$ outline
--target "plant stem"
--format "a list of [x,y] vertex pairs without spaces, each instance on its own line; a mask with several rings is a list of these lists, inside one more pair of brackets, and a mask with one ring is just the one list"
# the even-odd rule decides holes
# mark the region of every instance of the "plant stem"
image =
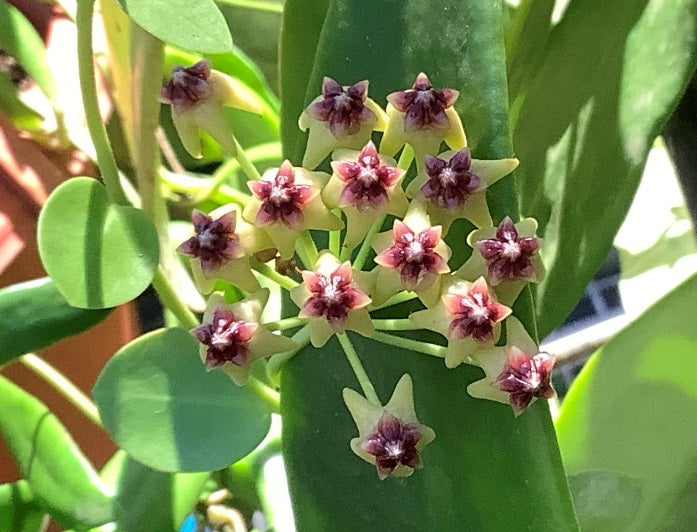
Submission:
[[412,147],[408,144],[406,144],[403,149],[401,154],[397,166],[401,169],[407,171],[414,159],[414,152]]
[[362,389],[364,396],[371,402],[378,405],[381,405],[379,398],[362,364],[354,347],[346,333],[336,335],[342,347],[356,377]]
[[351,255],[352,250],[347,247],[345,246],[346,245],[342,246],[341,251],[339,256],[339,260],[343,262],[344,261],[349,260]]
[[280,2],[276,2],[265,0],[218,0],[219,3],[225,4],[237,7],[247,8],[270,13],[283,14],[283,4]]
[[298,347],[290,351],[273,355],[269,360],[267,364],[267,374],[273,381],[277,380],[279,371],[285,363],[296,355],[300,351],[307,346],[310,341],[310,325],[307,324],[291,337]]
[[308,269],[312,269],[318,258],[318,251],[315,243],[311,236],[309,230],[304,230],[299,236],[296,247],[301,258]]
[[162,266],[158,266],[152,284],[164,306],[174,315],[184,328],[192,329],[200,325],[199,321],[193,313],[182,301],[178,296],[170,282],[165,275]]
[[300,327],[306,325],[308,320],[306,318],[292,317],[282,319],[272,322],[264,324],[264,327],[271,331],[281,331]]
[[445,354],[446,348],[438,345],[419,341],[401,337],[379,332],[376,332],[372,338],[377,341],[390,345],[441,358],[445,358]]
[[358,270],[362,270],[363,267],[371,249],[372,240],[380,229],[385,219],[385,215],[382,215],[372,224],[362,243],[355,260],[353,264],[354,269]]
[[256,168],[254,164],[238,141],[234,138],[237,154],[236,152],[235,158],[238,162],[242,170],[245,174],[249,180],[261,180],[261,175]]
[[129,203],[119,181],[118,169],[100,113],[97,95],[93,57],[92,36],[94,5],[95,0],[78,0],[76,14],[77,31],[79,78],[88,127],[96,153],[97,161],[102,177],[111,201],[121,205],[128,205]]
[[418,296],[413,292],[407,291],[403,291],[391,297],[385,302],[383,304],[370,309],[371,312],[377,310],[405,302],[416,298]]
[[261,262],[257,259],[250,257],[250,264],[253,269],[265,277],[275,282],[286,290],[290,290],[298,286],[297,282],[290,278],[281,274],[266,264]]
[[372,321],[374,326],[377,330],[400,331],[416,330],[418,329],[410,319],[406,318],[404,319],[373,319]]
[[256,393],[270,408],[273,413],[280,414],[280,394],[275,390],[265,384],[254,376],[251,375],[246,385]]
[[103,426],[96,406],[87,395],[82,392],[79,388],[53,366],[35,354],[31,353],[21,356],[19,361],[40,376],[67,400],[88,418],[92,422],[99,427]]

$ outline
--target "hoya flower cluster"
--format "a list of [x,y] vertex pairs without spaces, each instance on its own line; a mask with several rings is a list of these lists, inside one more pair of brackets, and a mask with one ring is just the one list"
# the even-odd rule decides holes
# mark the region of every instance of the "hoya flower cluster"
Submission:
[[[536,221],[529,218],[516,223],[508,216],[494,224],[487,203],[485,189],[517,168],[518,159],[476,160],[468,148],[462,122],[454,107],[459,91],[433,87],[427,75],[420,73],[411,88],[388,94],[386,111],[368,96],[369,82],[364,80],[345,86],[325,77],[321,94],[302,112],[298,127],[310,133],[301,168],[287,161],[247,182],[251,195],[244,205],[226,205],[208,214],[193,211],[193,236],[181,244],[178,251],[190,257],[194,276],[201,291],[210,294],[218,280],[226,281],[246,295],[228,303],[219,291],[210,296],[202,324],[191,332],[201,344],[201,357],[209,371],[220,367],[239,385],[246,383],[253,361],[304,347],[281,333],[278,323],[264,324],[261,315],[269,293],[258,280],[265,277],[287,289],[298,310],[292,325],[308,327],[310,343],[319,349],[336,334],[353,364],[361,364],[345,332],[349,330],[371,338],[376,329],[371,310],[418,296],[424,308],[411,314],[408,329],[429,329],[444,336],[444,364],[452,369],[464,362],[481,366],[486,377],[466,387],[471,396],[510,404],[515,415],[522,413],[534,399],[555,396],[550,381],[554,358],[542,352],[512,313],[512,305],[527,282],[539,282],[544,274]],[[410,475],[421,463],[421,450],[436,436],[433,430],[417,421],[410,375],[402,376],[388,404],[382,405],[369,382],[361,382],[363,393],[344,389],[344,400],[360,432],[349,444],[357,455],[375,465],[379,478]],[[172,105],[174,121],[188,151],[200,156],[199,127],[207,130],[233,155],[237,145],[230,131],[223,131],[219,118],[222,104],[257,112],[254,100],[232,81],[203,62],[188,68],[177,67],[161,98]],[[463,264],[453,264],[447,234],[456,219],[466,219],[477,228],[463,242],[449,238],[450,246],[471,246],[471,257]],[[328,249],[317,250],[308,230],[330,231]],[[378,146],[371,141],[374,131],[384,132]],[[330,156],[329,173],[316,169]],[[392,158],[401,152],[400,163]],[[406,175],[414,165],[415,175]]]

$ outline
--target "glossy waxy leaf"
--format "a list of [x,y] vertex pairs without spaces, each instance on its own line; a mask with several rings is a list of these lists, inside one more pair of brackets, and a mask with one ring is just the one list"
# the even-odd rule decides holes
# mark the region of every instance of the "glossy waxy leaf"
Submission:
[[590,0],[570,2],[560,22],[553,28],[543,49],[545,54],[535,75],[520,85],[522,99],[513,103],[519,110],[514,127],[514,145],[521,164],[518,174],[522,214],[538,218],[545,242],[542,254],[547,266],[547,276],[537,291],[540,335],[545,335],[562,322],[580,298],[587,283],[607,257],[614,237],[631,203],[649,148],[678,101],[697,65],[697,0],[634,0],[618,3]]
[[59,340],[83,332],[101,321],[109,314],[110,310],[88,310],[71,307],[49,278],[42,278],[6,287],[0,290],[0,365],[20,355],[46,347]]
[[0,432],[36,499],[53,516],[68,526],[96,526],[112,520],[112,501],[98,475],[61,423],[41,402],[5,378],[0,377]]
[[695,303],[697,299],[697,277],[692,277],[650,309],[592,356],[571,387],[564,401],[557,423],[557,429],[564,462],[570,475],[596,470],[605,470],[635,479],[641,492],[641,504],[614,530],[652,531],[659,530],[691,530],[697,518],[697,512],[692,502],[697,484],[697,400],[697,357],[697,330],[694,325]]
[[[285,365],[281,379],[284,451],[297,523],[300,530],[521,530],[573,530],[577,528],[548,410],[543,402],[516,419],[508,406],[470,398],[465,390],[468,383],[482,377],[480,371],[469,367],[447,370],[442,361],[351,336],[382,401],[386,401],[400,376],[408,371],[414,379],[418,420],[436,430],[436,440],[423,452],[424,467],[407,479],[378,480],[375,468],[358,459],[349,449],[349,441],[357,433],[340,395],[343,387],[359,388],[335,340],[319,351],[307,348]],[[462,117],[474,158],[504,158],[512,154],[507,122],[507,99],[500,3],[444,1],[379,2],[380,16],[376,16],[376,2],[343,0],[332,2],[324,24],[309,84],[308,98],[319,94],[323,75],[345,84],[370,79],[369,96],[382,105],[388,92],[410,87],[419,71],[425,71],[434,85],[461,90],[456,106]],[[518,212],[511,179],[506,177],[488,195],[496,217]],[[465,235],[459,227],[451,232],[462,249]],[[284,146],[304,143],[304,138],[284,139]],[[284,43],[293,36],[286,33]]]
[[70,305],[82,308],[104,308],[113,307],[135,298],[147,288],[151,281],[159,260],[159,249],[156,231],[149,217],[143,212],[132,207],[119,206],[109,203],[106,190],[96,179],[82,178],[72,178],[54,190],[39,216],[38,235],[39,252],[44,266],[58,288]]
[[118,0],[122,7],[135,23],[162,41],[188,50],[205,53],[223,53],[229,51],[232,46],[232,40],[225,19],[213,0],[197,0],[193,2],[186,0]]
[[0,529],[15,532],[34,532],[40,529],[44,517],[44,513],[38,504],[27,481],[21,480],[17,482],[0,485]]
[[114,441],[134,459],[156,470],[168,472],[185,472],[208,471],[226,467],[251,451],[266,436],[270,423],[270,413],[265,403],[247,387],[238,387],[221,371],[206,372],[200,359],[196,342],[184,329],[172,328],[159,330],[141,337],[127,345],[114,355],[106,365],[95,385],[93,392],[104,426]]

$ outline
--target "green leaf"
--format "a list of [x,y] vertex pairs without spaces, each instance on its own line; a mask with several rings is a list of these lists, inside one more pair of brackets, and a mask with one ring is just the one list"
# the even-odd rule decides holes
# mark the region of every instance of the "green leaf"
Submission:
[[38,400],[8,380],[0,377],[0,396],[2,403],[0,410],[0,431],[22,473],[39,503],[65,525],[72,526],[80,525],[97,526],[112,519],[112,503],[99,477],[64,427],[50,411]]
[[574,505],[582,530],[597,532],[614,532],[620,530],[628,530],[641,503],[641,484],[635,479],[609,471],[587,471],[569,477],[569,484],[573,495]]
[[314,63],[321,31],[330,2],[330,0],[286,0],[284,7],[280,49],[280,87],[282,99],[281,132],[284,158],[289,158],[298,165],[302,159],[302,151],[304,147],[306,134],[301,132],[298,127],[298,118],[305,107],[314,96],[308,92],[308,83]]
[[637,479],[642,492],[641,504],[627,520],[627,525],[614,530],[650,531],[659,530],[691,530],[697,517],[697,511],[692,503],[697,489],[697,381],[694,377],[697,372],[697,330],[694,326],[694,303],[697,298],[697,277],[692,277],[650,309],[592,356],[571,387],[564,401],[557,423],[557,431],[565,465],[570,475],[592,470],[608,470]]
[[537,217],[546,241],[542,251],[549,272],[537,291],[540,335],[545,335],[562,322],[582,295],[587,283],[607,257],[614,237],[631,203],[649,148],[682,94],[697,65],[697,0],[635,0],[611,4],[603,0],[570,1],[562,20],[554,27],[544,48],[546,54],[535,76],[523,84],[519,113],[514,129],[514,145],[521,164],[517,174],[523,215]]
[[11,119],[16,128],[23,130],[35,131],[41,129],[43,122],[43,117],[38,113],[26,105],[19,97],[17,89],[6,73],[0,71],[0,110]]
[[83,332],[106,318],[111,310],[87,310],[71,307],[49,278],[42,278],[6,287],[0,290],[0,365],[26,353],[46,347],[61,339]]
[[205,53],[221,53],[228,52],[232,46],[232,40],[225,20],[214,0],[197,0],[193,2],[189,0],[118,0],[122,7],[135,23],[162,41],[187,50]]
[[40,255],[44,266],[59,290],[71,305],[82,308],[102,308],[113,307],[135,298],[145,290],[151,281],[159,260],[159,248],[156,230],[149,217],[138,209],[110,204],[106,190],[97,180],[80,177],[68,180],[53,191],[40,214],[38,226],[38,242]]
[[0,529],[15,532],[35,532],[41,529],[42,522],[44,518],[44,512],[37,503],[27,481],[21,480],[14,483],[0,485]]
[[51,101],[55,103],[58,93],[54,78],[51,73],[46,56],[46,51],[43,41],[32,25],[19,10],[4,0],[0,0],[0,47],[16,59]]
[[135,459],[156,470],[171,472],[209,471],[226,467],[254,449],[267,433],[270,425],[270,413],[265,403],[248,388],[235,386],[226,375],[219,371],[207,372],[199,357],[197,342],[181,328],[159,330],[141,337],[127,345],[111,358],[100,375],[93,391],[104,426],[115,442]]

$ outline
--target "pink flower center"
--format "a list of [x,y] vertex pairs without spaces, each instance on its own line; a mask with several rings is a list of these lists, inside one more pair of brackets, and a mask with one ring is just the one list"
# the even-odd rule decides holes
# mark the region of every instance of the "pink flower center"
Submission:
[[206,363],[207,370],[211,370],[228,362],[244,367],[247,363],[249,354],[248,344],[258,326],[256,323],[238,320],[230,310],[224,309],[217,309],[214,313],[211,323],[202,325],[194,329],[193,333],[200,342],[207,346]]
[[208,80],[211,70],[210,62],[207,60],[202,60],[187,68],[181,66],[177,66],[173,69],[172,77],[165,87],[161,88],[160,98],[163,102],[171,104],[178,111],[184,110],[195,106],[202,102],[209,94],[209,87]]
[[269,225],[275,223],[280,222],[292,229],[300,229],[304,222],[303,207],[318,194],[310,185],[295,184],[294,170],[288,161],[285,161],[280,168],[273,180],[260,180],[250,182],[250,187],[255,196],[262,202],[261,206],[256,216],[256,223],[261,226]]
[[457,98],[459,93],[452,89],[434,89],[425,74],[421,73],[417,77],[412,89],[404,91],[398,91],[390,94],[386,99],[399,111],[405,113],[404,131],[415,131],[433,129],[448,129],[450,123],[444,110],[451,106]]
[[178,251],[189,256],[200,259],[202,269],[206,272],[216,271],[227,261],[244,257],[244,250],[240,244],[238,235],[234,233],[236,224],[235,213],[228,213],[215,220],[201,212],[195,211],[192,218],[196,235],[179,245]]
[[532,257],[539,249],[539,239],[532,237],[520,238],[512,221],[507,216],[498,227],[495,238],[477,241],[477,247],[483,257],[486,261],[490,278],[498,280],[509,280],[526,279],[534,275],[534,267],[532,263]]
[[390,475],[399,464],[412,468],[419,464],[420,458],[416,446],[422,436],[419,426],[415,424],[405,424],[393,415],[385,412],[380,419],[375,431],[369,435],[361,445],[362,449],[376,458],[376,465],[380,478],[384,478]]
[[364,105],[367,95],[368,81],[361,81],[345,89],[335,81],[329,78],[325,78],[323,84],[322,99],[310,105],[307,110],[308,114],[317,120],[328,123],[330,131],[334,137],[339,138],[357,133],[363,123],[376,118],[374,113]]
[[510,313],[511,309],[499,303],[490,296],[485,281],[481,278],[472,285],[466,294],[447,293],[443,297],[443,301],[449,314],[453,317],[450,323],[449,330],[451,338],[456,340],[471,337],[478,341],[491,341],[493,337],[493,326],[504,319]]
[[360,152],[355,162],[349,161],[339,162],[332,164],[337,175],[345,184],[340,196],[339,207],[355,206],[359,211],[379,208],[388,201],[388,189],[393,186],[401,176],[403,172],[396,167],[383,165],[380,160],[376,149],[371,141]]
[[515,411],[519,412],[525,409],[535,397],[551,398],[556,394],[551,384],[552,369],[554,364],[554,357],[543,352],[531,357],[513,346],[510,351],[505,367],[493,384],[501,390],[510,394],[510,402]]
[[470,153],[466,147],[459,151],[448,161],[432,156],[427,156],[425,161],[428,178],[420,190],[424,197],[439,207],[450,209],[461,207],[470,196],[480,188],[481,179],[470,171],[471,162]]

